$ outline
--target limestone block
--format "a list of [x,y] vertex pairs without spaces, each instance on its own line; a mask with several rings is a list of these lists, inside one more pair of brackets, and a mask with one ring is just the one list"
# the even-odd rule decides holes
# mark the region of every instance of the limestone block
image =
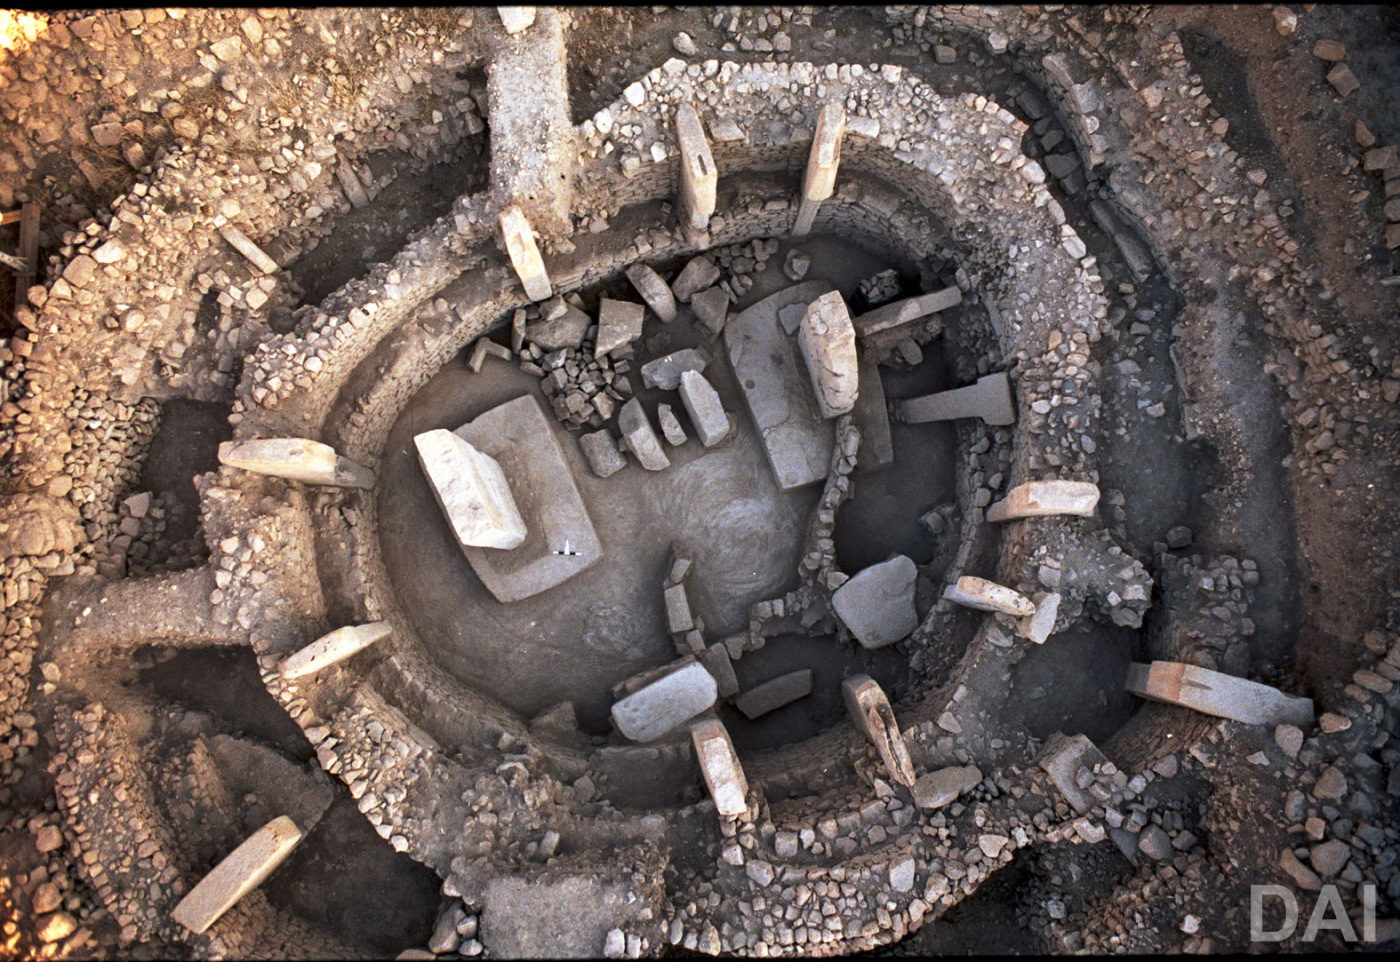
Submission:
[[345,487],[372,488],[375,482],[374,475],[370,469],[340,456],[330,446],[312,440],[297,438],[271,438],[223,442],[219,446],[218,455],[220,463],[256,473],[310,483]]
[[690,731],[695,752],[706,785],[720,815],[731,818],[743,815],[747,808],[746,798],[748,790],[746,779],[728,732],[718,719],[707,719],[691,724]]
[[854,330],[844,300],[838,291],[832,291],[818,298],[810,304],[798,332],[798,340],[822,415],[829,419],[850,412],[854,407],[858,395],[859,375]]
[[906,423],[920,423],[980,416],[988,425],[1009,425],[1015,423],[1016,417],[1011,395],[1009,379],[1004,371],[980,377],[975,385],[897,402],[896,409],[897,416]]
[[731,431],[731,421],[716,390],[702,374],[696,371],[688,370],[682,373],[680,380],[680,395],[691,422],[703,446],[708,448],[723,441]]
[[614,703],[611,712],[612,721],[625,737],[638,742],[650,742],[662,737],[713,705],[717,697],[717,687],[713,676],[699,662],[692,662]]
[[919,625],[914,602],[917,567],[908,556],[897,555],[891,559],[863,570],[842,584],[832,595],[832,607],[836,614],[864,648],[878,648],[903,640]]
[[754,719],[773,711],[810,694],[813,689],[813,674],[811,669],[802,669],[779,676],[753,688],[736,698],[733,703],[747,718]]
[[599,302],[598,329],[594,355],[600,358],[614,350],[641,337],[644,317],[644,307],[640,304],[603,297]]
[[515,34],[526,29],[534,24],[536,17],[536,7],[513,6],[496,8],[507,34]]
[[302,839],[302,833],[289,817],[278,816],[249,836],[185,895],[172,912],[172,919],[196,934],[203,933],[238,901],[264,881],[291,852]]
[[728,313],[730,302],[729,296],[721,287],[711,287],[692,295],[690,305],[700,323],[713,334],[717,335],[723,330]]
[[657,407],[657,419],[664,437],[669,444],[676,447],[683,445],[687,439],[685,432],[683,428],[670,405],[665,403],[659,403]]
[[689,303],[697,292],[712,286],[720,279],[720,271],[708,257],[701,255],[690,260],[672,283],[671,288],[676,299],[683,303]]
[[1269,725],[1292,724],[1306,731],[1314,724],[1314,707],[1311,698],[1288,695],[1273,687],[1198,666],[1176,662],[1154,661],[1150,664],[1131,663],[1125,687],[1128,691],[1149,700],[1184,706],[1203,713],[1251,724]]
[[942,311],[960,304],[962,297],[960,289],[954,285],[940,290],[887,304],[853,319],[853,324],[858,336],[864,337],[905,324]]
[[291,680],[314,674],[340,661],[389,636],[393,632],[389,622],[375,622],[369,624],[346,626],[328,633],[285,659],[280,665],[279,672],[284,679]]
[[934,810],[950,804],[960,796],[976,787],[982,780],[982,772],[975,766],[968,765],[943,768],[920,776],[912,786],[912,794],[916,805],[923,810]]
[[682,374],[687,371],[700,372],[708,365],[710,358],[706,353],[694,348],[686,348],[657,358],[642,365],[641,374],[644,385],[670,391],[679,388]]
[[1027,618],[1018,619],[1017,626],[1019,631],[1029,640],[1036,644],[1043,644],[1052,633],[1062,598],[1059,593],[1041,593],[1034,598],[1035,613]]
[[676,319],[677,315],[676,301],[673,292],[656,271],[644,264],[637,263],[628,267],[625,272],[630,282],[646,303],[662,322],[668,324]]
[[895,781],[907,787],[912,787],[915,782],[912,760],[887,697],[882,688],[868,675],[860,674],[843,681],[842,692],[847,709],[857,730],[875,746],[890,777]]
[[437,429],[414,436],[419,462],[460,545],[506,549],[516,548],[525,541],[528,532],[500,464],[448,430]]
[[978,577],[962,576],[956,584],[947,586],[944,592],[945,598],[958,604],[981,610],[1006,613],[1015,617],[1030,617],[1036,614],[1036,606],[1025,596],[1011,589]]
[[710,672],[716,681],[719,696],[726,698],[732,697],[738,693],[739,687],[728,650],[721,642],[707,647],[696,655],[698,659]]
[[991,522],[1002,522],[1020,518],[1058,515],[1093,516],[1100,497],[1099,487],[1093,482],[1061,480],[1042,480],[1023,483],[1012,489],[1005,498],[987,508],[986,519]]
[[596,432],[585,434],[579,437],[578,442],[594,474],[601,478],[607,478],[626,467],[626,457],[619,449],[616,442],[608,431],[604,429]]
[[526,326],[524,333],[525,339],[547,351],[553,351],[568,348],[579,349],[592,322],[589,316],[572,304],[566,304],[564,310],[558,317],[534,322]]
[[685,222],[693,231],[707,231],[716,204],[717,171],[703,127],[695,110],[690,104],[683,104],[676,112],[676,133],[681,155],[680,168],[680,200]]
[[670,462],[639,400],[633,397],[620,409],[618,424],[628,449],[635,455],[644,469],[651,471],[659,471],[669,467]]
[[844,105],[841,101],[824,104],[818,116],[803,182],[803,199],[820,202],[832,196],[840,160],[842,143],[846,125],[846,114]]
[[664,596],[668,627],[668,631],[672,634],[682,634],[694,627],[694,622],[684,584],[677,584],[665,589]]
[[1107,759],[1085,735],[1065,736],[1057,732],[1047,743],[1037,762],[1046,771],[1052,782],[1081,816],[1090,810],[1098,801],[1086,788],[1079,787],[1078,774],[1081,769],[1087,769],[1092,772],[1095,766],[1105,763]]
[[534,301],[541,301],[550,297],[554,292],[528,220],[519,207],[512,205],[501,209],[499,220],[508,255],[527,295]]
[[227,242],[264,273],[269,275],[277,273],[280,269],[277,263],[250,239],[242,231],[230,224],[225,224],[218,229]]

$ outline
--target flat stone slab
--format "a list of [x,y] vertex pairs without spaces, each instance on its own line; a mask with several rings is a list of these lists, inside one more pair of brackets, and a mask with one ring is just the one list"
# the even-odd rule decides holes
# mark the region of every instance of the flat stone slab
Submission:
[[863,337],[909,323],[960,304],[962,299],[961,291],[956,286],[901,300],[888,304],[855,318],[853,322],[857,335]]
[[717,686],[714,678],[701,663],[692,662],[614,703],[610,716],[618,729],[625,737],[638,742],[651,742],[666,735],[698,714],[713,706],[717,697]]
[[496,8],[505,29],[511,35],[526,29],[535,23],[536,15],[536,8],[527,6],[507,6]]
[[1315,719],[1314,705],[1310,698],[1288,695],[1273,687],[1202,667],[1176,662],[1154,661],[1150,664],[1134,663],[1130,665],[1125,686],[1128,691],[1149,700],[1184,706],[1206,714],[1252,724],[1269,725],[1292,724],[1306,731],[1310,729]]
[[618,425],[628,449],[635,455],[644,469],[651,471],[659,471],[669,467],[670,461],[662,448],[658,437],[639,400],[634,397],[624,404],[619,413]]
[[504,549],[514,549],[526,540],[527,530],[501,466],[492,458],[446,429],[437,429],[416,435],[414,441],[420,465],[428,479],[438,503],[447,518],[460,545]]
[[344,487],[373,488],[376,479],[372,470],[340,456],[329,445],[303,438],[271,438],[223,442],[218,446],[219,463],[256,473],[309,483]]
[[784,333],[778,322],[778,312],[791,305],[806,305],[832,288],[826,281],[807,281],[768,296],[728,321],[724,334],[727,351],[750,414],[764,444],[766,454],[781,489],[788,490],[824,480],[830,467],[834,436],[833,428],[823,417],[793,337]]
[[537,345],[545,351],[552,351],[568,348],[578,349],[582,344],[588,329],[592,322],[591,318],[572,304],[568,304],[562,315],[554,319],[537,321],[527,325],[524,333],[525,339]]
[[641,337],[645,310],[641,304],[602,297],[599,302],[598,327],[594,356],[601,357],[622,346],[636,340]]
[[997,372],[980,378],[974,385],[897,402],[896,414],[904,423],[921,423],[975,417],[981,417],[988,425],[1009,425],[1015,423],[1016,417],[1008,378],[1005,372]]
[[836,589],[832,596],[832,607],[837,615],[864,648],[878,648],[903,640],[919,626],[914,601],[917,568],[913,560],[900,554],[893,558],[863,570]]
[[1005,613],[1017,617],[1030,617],[1036,614],[1036,606],[1028,598],[1012,589],[978,577],[962,576],[956,584],[947,586],[944,592],[944,598],[962,605],[980,610]]
[[1019,518],[1059,515],[1093,516],[1100,497],[1099,487],[1091,482],[1064,480],[1041,480],[1023,483],[1012,489],[1004,499],[990,506],[986,512],[986,519],[991,522],[1003,522]]
[[1057,733],[1046,745],[1037,763],[1048,773],[1052,782],[1075,810],[1082,815],[1091,809],[1099,801],[1078,783],[1078,772],[1087,768],[1091,773],[1095,766],[1105,763],[1107,759],[1085,735],[1066,736]]
[[975,765],[948,767],[922,775],[912,785],[912,794],[916,805],[923,810],[934,810],[950,804],[963,794],[976,787],[982,780],[982,773]]
[[1018,619],[1017,629],[1029,640],[1036,644],[1044,644],[1052,632],[1057,618],[1062,596],[1057,593],[1044,593],[1034,597],[1035,613],[1027,618]]
[[215,866],[177,905],[172,913],[172,919],[196,934],[203,933],[236,903],[265,880],[291,852],[302,839],[302,832],[289,817],[279,815],[252,834]]
[[842,691],[846,707],[857,730],[875,746],[890,777],[906,787],[914,786],[915,780],[912,761],[887,696],[881,687],[868,675],[858,674],[843,682]]
[[700,323],[713,334],[717,335],[722,331],[727,319],[730,302],[729,295],[721,287],[710,287],[693,295],[690,302],[691,307]]
[[664,324],[675,320],[678,312],[674,295],[670,288],[655,270],[644,264],[637,263],[628,267],[625,273],[632,285],[642,297],[646,304]]
[[290,680],[314,674],[340,661],[389,636],[393,632],[389,622],[376,622],[362,625],[345,626],[327,634],[291,655],[280,664],[279,672],[284,679]]
[[643,383],[646,387],[655,387],[664,390],[678,390],[681,376],[686,371],[702,372],[710,361],[710,357],[704,352],[695,348],[686,348],[657,358],[642,365],[641,372]]
[[680,379],[680,393],[683,405],[703,446],[708,448],[723,441],[732,429],[731,421],[716,390],[701,373],[694,371],[684,371]]
[[721,642],[709,646],[697,654],[698,659],[716,680],[719,696],[728,698],[738,694],[739,687],[730,656],[725,646]]
[[830,419],[853,410],[858,395],[859,375],[854,329],[844,300],[838,291],[830,291],[809,304],[798,332],[798,343],[823,417]]
[[[510,551],[464,545],[463,550],[478,577],[498,601],[511,602],[527,598],[558,585],[601,560],[603,551],[551,422],[532,395],[525,395],[492,409],[453,432],[501,465],[529,533],[524,543]],[[563,553],[567,542],[569,553]]]
[[762,716],[810,694],[813,689],[813,674],[811,669],[802,669],[779,676],[753,688],[733,700],[735,707],[751,720]]
[[687,304],[697,292],[713,286],[721,277],[720,270],[707,256],[701,255],[690,260],[671,284],[671,289],[676,300]]
[[668,630],[672,634],[682,634],[694,627],[694,622],[684,584],[677,584],[665,589],[664,593]]
[[722,723],[715,718],[692,723],[690,731],[695,752],[705,783],[720,815],[731,818],[744,814],[747,808],[746,796],[748,791],[747,781],[729,735]]
[[852,422],[859,431],[861,439],[857,457],[858,467],[863,470],[876,470],[893,463],[894,455],[888,406],[877,362],[870,356],[861,355],[859,366],[859,393],[852,414]]
[[606,429],[582,435],[578,438],[579,445],[594,474],[601,478],[607,478],[621,470],[627,465],[625,456],[610,433]]

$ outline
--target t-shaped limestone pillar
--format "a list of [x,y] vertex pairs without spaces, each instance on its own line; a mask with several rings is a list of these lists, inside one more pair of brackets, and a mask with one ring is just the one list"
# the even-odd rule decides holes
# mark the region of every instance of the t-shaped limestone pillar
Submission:
[[340,661],[389,636],[393,632],[388,622],[375,622],[369,624],[346,626],[325,635],[291,655],[280,664],[279,672],[285,680],[292,680],[314,674]]
[[527,530],[503,472],[498,462],[446,429],[438,429],[414,436],[420,464],[460,545],[506,549],[518,547],[526,538]]
[[1184,706],[1209,715],[1228,718],[1248,724],[1275,725],[1289,723],[1308,730],[1315,721],[1313,701],[1309,698],[1288,695],[1273,687],[1202,667],[1178,662],[1154,661],[1150,664],[1131,663],[1125,685],[1127,691],[1149,700]]
[[843,697],[856,728],[875,746],[891,778],[907,787],[913,785],[915,780],[911,759],[886,695],[879,685],[869,675],[861,674],[847,679],[842,686]]
[[804,177],[802,198],[792,233],[796,237],[806,236],[810,231],[821,202],[833,194],[846,124],[845,106],[839,102],[824,105],[819,115]]
[[507,252],[527,295],[534,301],[542,301],[552,296],[552,285],[533,235],[531,225],[519,207],[509,206],[500,211],[499,219]]
[[237,902],[264,881],[292,851],[303,837],[302,832],[289,817],[279,816],[256,831],[230,853],[183,898],[172,912],[172,919],[194,933],[203,933]]
[[1022,594],[1010,588],[974,576],[962,576],[956,584],[945,587],[944,598],[964,606],[986,611],[999,612],[1021,618],[1029,618],[1036,614],[1036,605]]
[[328,445],[303,438],[272,438],[220,443],[218,451],[219,463],[256,473],[309,483],[345,487],[373,488],[375,481],[374,474],[370,469],[340,456]]
[[987,508],[986,519],[990,522],[1002,522],[1021,518],[1060,515],[1092,517],[1100,497],[1098,486],[1092,482],[1061,480],[1042,480],[1023,483],[1012,489],[1006,498]]
[[680,168],[680,200],[683,223],[691,232],[703,232],[708,230],[710,218],[716,207],[717,170],[701,122],[694,108],[689,104],[683,104],[676,112],[676,132],[681,155]]
[[697,759],[707,787],[721,816],[733,818],[744,814],[746,810],[747,781],[729,735],[723,724],[718,719],[707,719],[691,724],[690,731]]
[[854,328],[840,291],[832,291],[821,296],[809,305],[800,326],[798,340],[815,392],[820,412],[824,418],[833,418],[852,411],[858,396],[859,376]]

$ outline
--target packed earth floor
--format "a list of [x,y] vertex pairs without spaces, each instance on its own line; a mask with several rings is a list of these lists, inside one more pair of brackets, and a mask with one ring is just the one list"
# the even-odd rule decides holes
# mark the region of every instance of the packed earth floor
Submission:
[[1400,106],[1400,15],[1391,6],[1197,6],[143,9],[0,15],[0,958],[459,958],[1395,950],[1400,934]]

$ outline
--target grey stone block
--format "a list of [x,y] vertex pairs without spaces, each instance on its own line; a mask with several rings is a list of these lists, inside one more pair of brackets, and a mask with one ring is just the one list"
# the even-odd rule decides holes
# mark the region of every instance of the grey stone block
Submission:
[[626,467],[626,459],[613,437],[606,429],[580,436],[578,442],[594,474],[601,478],[607,478]]
[[619,427],[629,450],[635,455],[644,469],[651,471],[658,471],[669,467],[670,461],[661,446],[659,439],[638,399],[633,397],[621,409],[619,415]]
[[717,696],[717,686],[713,677],[703,665],[693,662],[671,673],[616,702],[610,711],[613,722],[624,736],[637,742],[650,742],[662,737],[713,705]]
[[645,264],[633,264],[624,271],[629,280],[648,306],[664,324],[675,320],[677,316],[677,308],[674,296],[670,288],[655,270]]
[[727,319],[730,302],[729,296],[721,287],[711,287],[693,295],[690,302],[691,307],[700,323],[713,334],[720,334]]
[[897,402],[897,416],[906,423],[920,423],[980,416],[988,425],[1009,425],[1015,423],[1016,416],[1008,377],[1004,371],[980,377],[975,385]]
[[956,766],[945,768],[920,776],[915,782],[912,788],[913,799],[919,808],[927,810],[937,809],[946,806],[980,783],[982,779],[982,772],[975,766]]
[[840,586],[832,595],[832,607],[837,615],[864,648],[876,648],[895,643],[908,636],[918,625],[914,597],[917,568],[912,560],[901,554],[885,562],[866,568]]
[[728,414],[724,409],[718,393],[703,375],[695,371],[685,371],[680,377],[680,391],[681,399],[699,439],[704,447],[708,448],[723,441],[728,435],[732,427]]
[[594,357],[601,357],[639,338],[642,334],[644,315],[643,305],[604,297],[599,302],[598,330],[594,352]]
[[754,719],[773,711],[810,694],[813,688],[813,674],[811,669],[800,669],[780,676],[753,688],[733,700],[734,704],[747,718]]
[[687,371],[702,372],[710,361],[710,357],[703,351],[693,348],[686,348],[655,359],[642,365],[641,372],[643,383],[646,387],[655,387],[664,390],[675,390],[679,387],[681,375]]

